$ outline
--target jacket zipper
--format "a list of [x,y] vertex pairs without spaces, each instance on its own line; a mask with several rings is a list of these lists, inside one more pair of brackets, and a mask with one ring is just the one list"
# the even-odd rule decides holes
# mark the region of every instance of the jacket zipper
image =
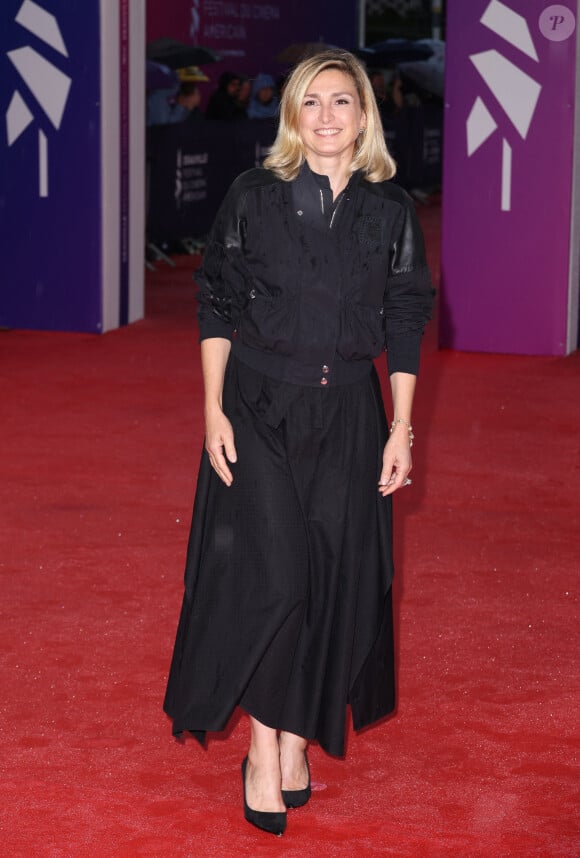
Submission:
[[[344,196],[344,192],[340,194],[336,206],[332,214],[329,225],[329,229],[332,229],[334,219]],[[321,211],[323,215],[325,214],[324,201],[323,193],[321,189],[319,189],[321,205]]]
[[334,219],[343,199],[343,196],[341,195],[338,200],[335,208],[330,220],[329,229],[332,229]]

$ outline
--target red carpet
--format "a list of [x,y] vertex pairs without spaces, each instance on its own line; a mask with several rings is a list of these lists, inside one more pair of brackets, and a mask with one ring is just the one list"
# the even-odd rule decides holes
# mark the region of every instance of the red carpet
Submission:
[[[397,603],[399,703],[396,717],[350,740],[346,761],[330,759],[314,746],[309,757],[317,789],[308,807],[290,813],[288,831],[280,841],[254,830],[242,820],[239,764],[245,752],[247,722],[235,717],[227,739],[212,740],[206,753],[193,741],[178,745],[160,708],[181,598],[182,571],[202,432],[199,370],[189,258],[183,256],[176,271],[162,265],[149,277],[147,321],[102,337],[28,332],[0,332],[3,399],[1,461],[1,721],[0,854],[52,858],[122,856],[285,856],[460,856],[579,856],[579,718],[577,582],[580,552],[580,352],[567,359],[486,356],[434,351],[435,326],[429,332],[414,423],[417,437],[413,486],[400,493],[397,504]],[[422,209],[433,264],[438,238],[438,208]]]

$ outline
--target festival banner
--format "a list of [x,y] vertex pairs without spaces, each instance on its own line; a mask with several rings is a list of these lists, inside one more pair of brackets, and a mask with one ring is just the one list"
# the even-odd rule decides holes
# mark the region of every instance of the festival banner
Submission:
[[578,111],[577,0],[556,4],[543,0],[448,0],[444,152],[441,324],[441,345],[465,350],[531,354],[566,354],[578,346],[578,255],[580,219],[576,215],[579,198],[578,173],[575,169],[575,115]]
[[190,0],[175,0],[171,5],[163,0],[147,0],[147,41],[168,37],[211,48],[223,58],[219,64],[203,67],[214,83],[226,68],[252,76],[261,71],[276,74],[285,70],[290,64],[276,61],[276,57],[283,50],[293,44],[307,42],[322,42],[350,49],[356,46],[357,11],[355,3],[337,3],[333,0],[318,0],[312,3],[293,3],[286,0]]

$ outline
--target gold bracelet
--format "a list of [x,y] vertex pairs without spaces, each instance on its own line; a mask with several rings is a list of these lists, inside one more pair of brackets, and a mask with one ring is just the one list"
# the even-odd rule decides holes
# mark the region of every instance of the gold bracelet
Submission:
[[392,422],[390,428],[390,433],[392,433],[396,427],[396,425],[400,423],[406,426],[408,431],[409,441],[409,446],[412,447],[414,439],[413,427],[410,423],[402,418],[395,418]]

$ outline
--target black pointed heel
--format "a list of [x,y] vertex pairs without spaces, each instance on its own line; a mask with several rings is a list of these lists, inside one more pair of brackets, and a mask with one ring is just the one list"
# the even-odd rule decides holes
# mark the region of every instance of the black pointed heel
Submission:
[[256,827],[266,832],[279,836],[283,834],[286,828],[287,817],[286,812],[272,812],[256,811],[248,806],[246,798],[246,771],[248,759],[247,756],[242,762],[241,767],[243,786],[244,816],[247,821]]
[[299,790],[282,790],[282,798],[287,808],[292,808],[293,809],[304,806],[309,800],[311,796],[311,781],[310,770],[307,757],[305,752],[305,760],[308,773],[308,783],[306,788]]

